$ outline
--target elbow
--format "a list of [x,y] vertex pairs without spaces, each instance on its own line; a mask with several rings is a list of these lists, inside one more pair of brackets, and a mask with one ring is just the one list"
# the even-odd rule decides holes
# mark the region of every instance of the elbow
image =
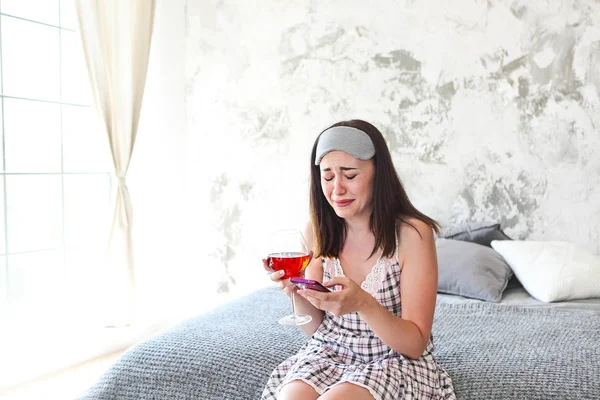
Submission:
[[417,331],[415,337],[414,345],[411,350],[408,356],[413,359],[420,358],[424,353],[427,347],[429,341],[430,335],[430,331],[425,331],[416,324],[415,323],[415,327]]
[[312,320],[312,321],[304,325],[300,326],[302,330],[308,337],[312,337],[313,334],[317,331],[323,320],[324,315],[324,311],[315,315],[311,315],[313,319]]
[[427,346],[428,340],[429,339],[420,339],[411,349],[407,349],[407,350],[403,355],[408,358],[413,359],[417,359],[421,357],[425,352]]
[[416,359],[420,358],[423,355],[424,351],[424,347],[420,352],[417,350],[412,351],[404,353],[403,355],[408,358],[412,359]]

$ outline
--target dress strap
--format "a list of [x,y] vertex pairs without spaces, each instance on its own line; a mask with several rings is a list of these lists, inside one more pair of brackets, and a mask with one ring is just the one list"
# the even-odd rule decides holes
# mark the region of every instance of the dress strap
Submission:
[[399,240],[398,230],[398,226],[396,223],[395,236],[395,250],[392,257],[397,262],[399,262],[398,258]]

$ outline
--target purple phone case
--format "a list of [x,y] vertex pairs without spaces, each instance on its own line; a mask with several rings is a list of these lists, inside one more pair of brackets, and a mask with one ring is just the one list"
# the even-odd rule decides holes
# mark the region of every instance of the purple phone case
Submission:
[[297,278],[293,277],[289,280],[301,289],[309,289],[318,291],[323,292],[328,292],[332,291],[330,290],[317,281],[301,278]]

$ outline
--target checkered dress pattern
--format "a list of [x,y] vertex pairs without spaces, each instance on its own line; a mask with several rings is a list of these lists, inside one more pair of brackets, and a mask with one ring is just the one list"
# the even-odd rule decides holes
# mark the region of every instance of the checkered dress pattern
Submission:
[[[272,373],[262,395],[263,400],[275,399],[282,386],[293,380],[300,380],[311,386],[321,395],[336,384],[348,382],[367,388],[375,400],[417,399],[456,400],[450,376],[436,362],[433,356],[433,338],[429,340],[423,355],[417,359],[408,359],[382,342],[355,312],[338,317],[326,312],[322,323],[314,334],[298,353],[281,363]],[[374,298],[396,316],[401,316],[400,280],[401,272],[396,256],[389,259],[379,259],[360,287],[372,294]],[[324,259],[324,282],[335,276],[343,276],[343,271],[338,259]]]

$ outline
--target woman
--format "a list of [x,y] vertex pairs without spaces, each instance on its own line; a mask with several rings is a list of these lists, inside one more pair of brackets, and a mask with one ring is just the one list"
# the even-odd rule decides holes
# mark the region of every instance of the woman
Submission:
[[[314,144],[311,157],[310,208],[311,220],[304,236],[315,255],[305,271],[306,278],[320,281],[333,292],[325,293],[309,290],[297,290],[296,309],[298,313],[312,315],[312,321],[301,327],[310,339],[295,356],[290,357],[274,370],[263,392],[262,399],[455,399],[452,383],[447,373],[435,362],[431,335],[437,288],[437,262],[433,232],[438,230],[437,223],[417,210],[411,203],[396,173],[383,136],[373,125],[361,120],[338,122],[322,132]],[[297,288],[276,271],[270,276],[288,296]]]

